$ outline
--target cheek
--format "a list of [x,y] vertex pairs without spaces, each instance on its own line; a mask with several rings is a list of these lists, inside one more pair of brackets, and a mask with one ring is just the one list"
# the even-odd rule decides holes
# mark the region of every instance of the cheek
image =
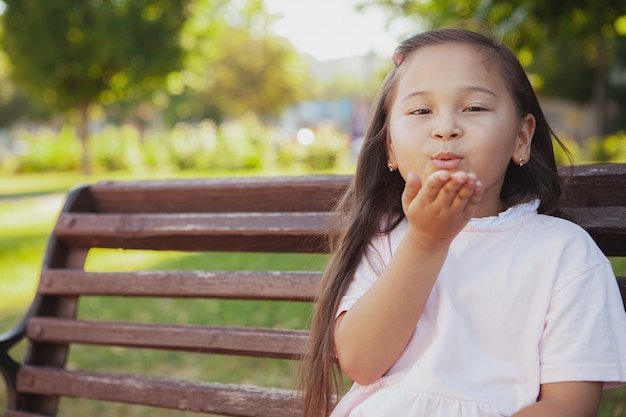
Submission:
[[419,147],[424,140],[424,131],[423,124],[417,123],[409,118],[401,118],[401,119],[391,124],[389,130],[389,134],[393,145],[397,152],[400,147],[407,149]]

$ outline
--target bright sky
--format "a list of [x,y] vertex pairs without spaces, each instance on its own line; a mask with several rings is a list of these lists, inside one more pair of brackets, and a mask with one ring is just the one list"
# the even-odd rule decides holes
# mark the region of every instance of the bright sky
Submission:
[[365,55],[372,50],[382,56],[391,56],[399,41],[385,30],[385,15],[380,11],[371,9],[363,13],[355,12],[354,7],[358,0],[264,0],[268,10],[279,15],[274,27],[276,34],[288,38],[299,52],[309,54],[322,61],[332,59]]

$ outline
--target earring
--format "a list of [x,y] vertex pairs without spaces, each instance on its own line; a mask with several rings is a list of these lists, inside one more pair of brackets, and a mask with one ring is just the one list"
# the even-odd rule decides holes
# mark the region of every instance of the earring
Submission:
[[391,162],[389,162],[387,166],[388,166],[389,171],[393,172],[395,169],[394,164]]
[[519,157],[518,165],[521,167],[523,166],[525,162],[525,158],[522,156]]

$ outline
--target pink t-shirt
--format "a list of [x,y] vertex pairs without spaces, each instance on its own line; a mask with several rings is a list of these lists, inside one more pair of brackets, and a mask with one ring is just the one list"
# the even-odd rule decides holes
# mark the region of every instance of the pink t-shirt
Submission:
[[[473,219],[455,239],[411,339],[402,355],[384,377],[369,386],[354,385],[335,408],[332,417],[354,416],[471,417],[494,417],[509,416],[536,401],[541,383],[569,381],[603,381],[607,387],[626,382],[626,315],[610,263],[585,231],[573,223],[554,217],[536,214],[536,201],[513,207],[496,217]],[[337,314],[348,310],[369,288],[385,268],[408,227],[406,219],[388,235],[377,237],[371,244],[367,259],[363,259],[341,303]]]

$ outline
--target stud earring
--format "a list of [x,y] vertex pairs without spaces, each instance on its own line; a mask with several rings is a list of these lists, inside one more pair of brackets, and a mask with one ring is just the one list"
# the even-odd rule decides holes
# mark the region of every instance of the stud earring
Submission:
[[393,172],[395,170],[394,165],[392,162],[389,162],[387,166],[388,166],[389,171]]
[[521,168],[523,166],[525,162],[525,158],[522,156],[520,157],[519,158],[518,164]]

